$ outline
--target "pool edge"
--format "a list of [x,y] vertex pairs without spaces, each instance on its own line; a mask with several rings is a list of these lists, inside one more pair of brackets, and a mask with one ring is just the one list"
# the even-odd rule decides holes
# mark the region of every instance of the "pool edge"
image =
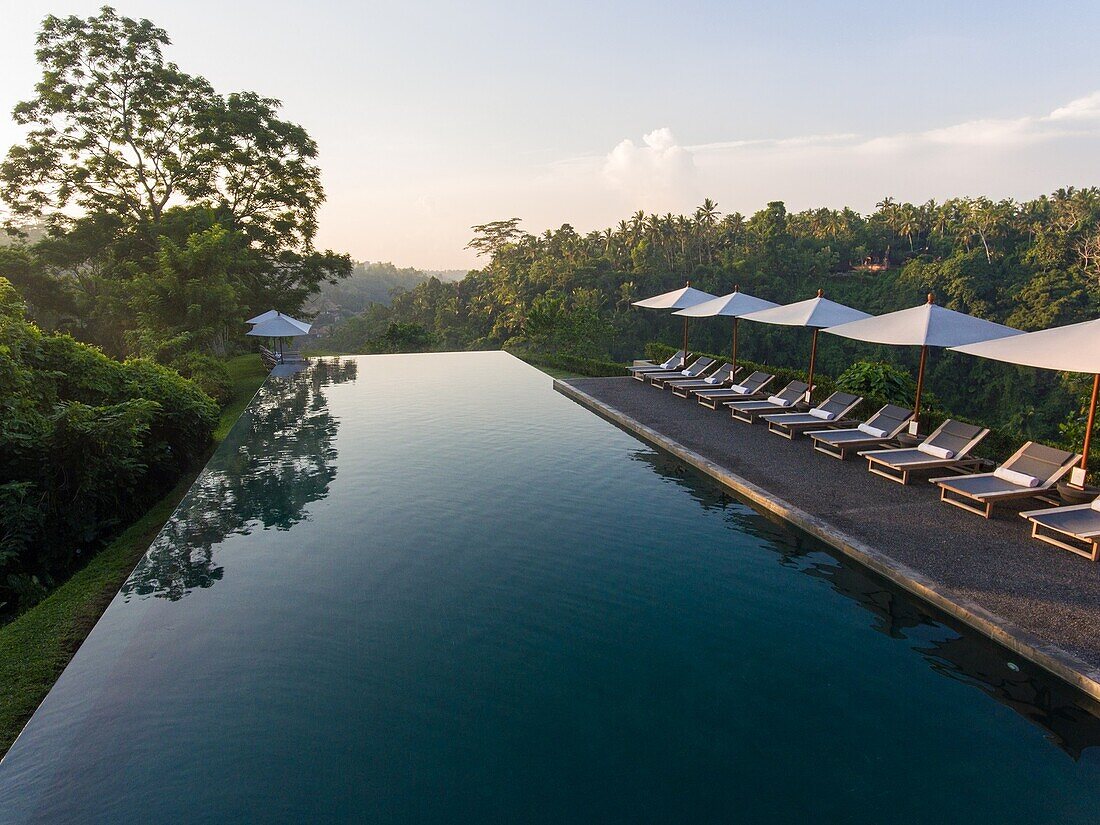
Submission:
[[553,388],[563,395],[648,442],[668,452],[731,491],[819,539],[868,568],[1084,692],[1100,702],[1100,673],[1070,653],[974,603],[949,594],[938,583],[806,511],[787,502],[621,411],[561,379],[553,379]]

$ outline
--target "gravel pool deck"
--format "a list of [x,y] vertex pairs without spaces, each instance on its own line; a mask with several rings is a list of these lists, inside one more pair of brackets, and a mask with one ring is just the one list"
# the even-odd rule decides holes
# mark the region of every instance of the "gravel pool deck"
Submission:
[[990,521],[940,502],[938,489],[924,480],[943,472],[915,476],[907,487],[870,474],[858,455],[842,462],[814,452],[809,439],[786,440],[768,432],[765,424],[749,425],[732,419],[727,410],[715,411],[629,378],[577,378],[553,382],[560,392],[711,476],[720,484],[816,536],[1100,700],[1100,565],[1032,539],[1019,511],[1049,506],[1031,499],[997,506]]

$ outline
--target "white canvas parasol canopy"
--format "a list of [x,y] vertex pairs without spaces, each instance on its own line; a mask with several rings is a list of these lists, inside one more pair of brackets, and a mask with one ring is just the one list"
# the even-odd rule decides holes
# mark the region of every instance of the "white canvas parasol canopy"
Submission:
[[248,336],[265,337],[275,339],[303,336],[309,334],[308,328],[304,329],[302,323],[286,316],[279,315],[258,323],[247,334]]
[[1082,453],[1080,481],[1083,485],[1100,389],[1100,319],[1060,327],[1016,335],[1012,337],[955,347],[951,350],[981,357],[1020,365],[1060,371],[1090,373],[1094,378]]
[[246,323],[254,325],[278,318],[282,318],[299,327],[306,333],[309,333],[311,329],[311,324],[283,314],[276,310],[272,309],[248,320]]
[[272,318],[256,324],[246,335],[252,336],[277,338],[302,336],[309,334],[308,330],[303,328],[300,323],[284,316]]
[[921,346],[921,351],[914,405],[914,423],[919,426],[920,407],[926,364],[928,347],[952,347],[1022,334],[1019,330],[939,306],[934,303],[933,295],[929,293],[927,302],[919,306],[826,328],[825,332],[849,338],[878,344]]
[[[716,298],[712,294],[693,288],[688,281],[683,288],[664,293],[645,299],[633,302],[633,306],[650,309],[661,309],[680,310]],[[683,324],[683,341],[684,359],[682,363],[686,365],[688,346],[688,318],[685,316]]]
[[810,388],[806,391],[808,400],[813,390],[813,378],[816,355],[818,335],[821,329],[871,317],[869,314],[824,298],[823,291],[819,289],[815,298],[752,313],[742,316],[746,320],[779,325],[808,327],[813,329],[813,335],[807,381]]
[[686,317],[713,317],[717,316],[733,318],[731,357],[731,363],[736,372],[738,340],[738,323],[741,317],[750,313],[776,307],[776,303],[741,292],[736,285],[732,293],[705,301],[675,312],[673,314]]

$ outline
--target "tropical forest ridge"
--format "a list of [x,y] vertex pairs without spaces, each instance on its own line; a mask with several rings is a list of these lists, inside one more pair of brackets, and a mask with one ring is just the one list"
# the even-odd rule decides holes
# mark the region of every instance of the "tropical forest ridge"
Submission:
[[[722,213],[717,202],[707,200],[691,215],[646,215],[640,212],[603,231],[581,234],[568,225],[536,235],[523,231],[517,218],[477,226],[471,245],[486,257],[486,265],[455,284],[430,280],[334,330],[332,341],[340,351],[384,351],[394,340],[422,349],[507,348],[536,357],[556,356],[622,363],[643,355],[648,342],[680,343],[680,320],[631,308],[632,301],[690,283],[716,295],[739,289],[782,304],[809,298],[822,288],[828,298],[876,315],[923,303],[929,291],[944,306],[1027,331],[1092,319],[1100,310],[1100,190],[1067,188],[1025,203],[966,197],[917,205],[885,198],[872,214],[821,208],[791,214],[777,201],[750,216]],[[1080,443],[1088,378],[1046,374],[938,352],[930,359],[929,382],[934,406],[1030,437]],[[917,364],[918,349],[880,347],[836,339],[821,347],[818,364],[824,374],[838,377],[857,362],[881,362],[900,369],[877,372],[871,395],[905,398]],[[807,343],[794,331],[753,324],[742,333],[740,356],[773,366],[803,368]],[[729,350],[729,320],[705,319],[693,325],[691,345],[700,352],[721,353]]]

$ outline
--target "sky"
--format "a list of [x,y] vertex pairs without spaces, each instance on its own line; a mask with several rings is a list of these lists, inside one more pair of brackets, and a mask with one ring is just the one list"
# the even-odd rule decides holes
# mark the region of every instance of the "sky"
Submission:
[[[1100,71],[1094,57],[1100,2],[744,2],[486,2],[335,2],[118,0],[120,14],[149,18],[172,36],[168,57],[189,73],[204,75],[218,91],[251,90],[283,101],[283,116],[303,125],[318,143],[326,195],[316,244],[364,259],[434,269],[475,267],[478,259],[465,247],[473,224],[518,216],[531,233],[569,223],[582,232],[613,225],[635,211],[687,213],[709,196],[723,212],[751,213],[778,199],[792,209],[850,206],[866,213],[884,196],[917,202],[965,195],[1028,198],[1062,187],[1100,184]],[[32,41],[44,15],[93,14],[101,2],[6,2],[0,32],[0,151],[22,135],[7,115],[16,102],[30,97],[39,75]]]

